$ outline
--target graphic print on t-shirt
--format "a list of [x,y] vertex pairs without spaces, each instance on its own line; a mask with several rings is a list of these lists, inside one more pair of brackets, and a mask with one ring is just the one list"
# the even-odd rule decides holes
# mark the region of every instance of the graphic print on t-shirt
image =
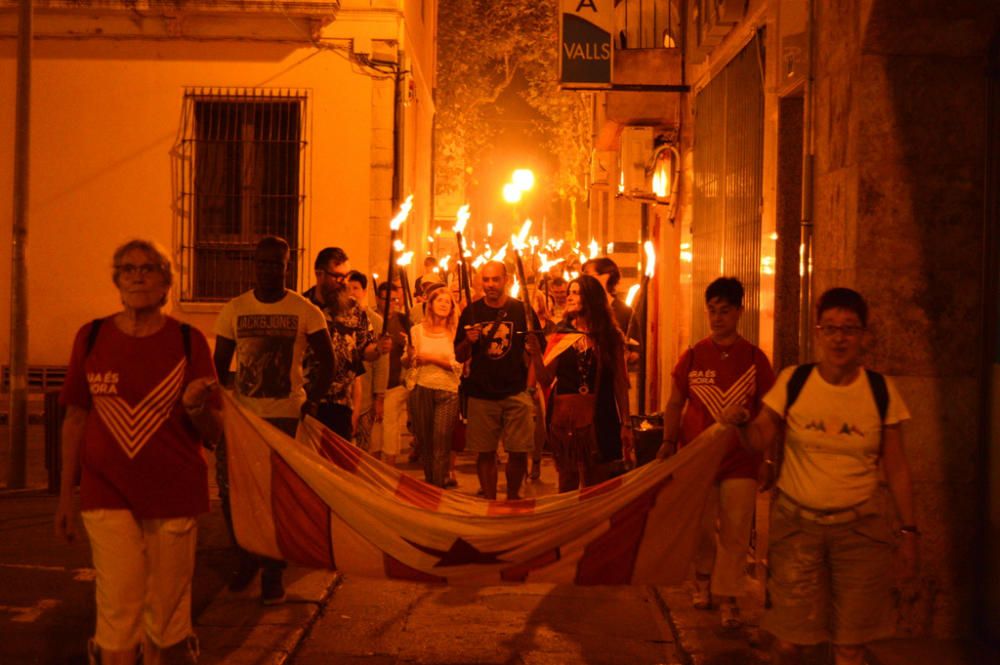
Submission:
[[739,404],[747,408],[751,405],[756,387],[756,365],[751,365],[727,390],[723,391],[715,383],[715,372],[711,370],[697,370],[689,372],[688,376],[690,391],[696,395],[715,420],[719,420],[722,412],[730,405]]
[[131,406],[121,397],[116,395],[116,386],[118,374],[100,373],[88,374],[94,407],[106,427],[130,459],[134,458],[149,440],[169,418],[175,404],[179,398],[186,365],[186,361],[182,358],[174,369],[135,406]]
[[299,316],[286,314],[253,314],[238,316],[236,328],[238,348],[237,389],[242,396],[254,398],[286,398],[291,392],[291,372],[294,348],[299,326]]
[[[497,326],[487,350],[488,357],[492,359],[498,359],[502,358],[510,351],[514,327],[513,321],[501,321]],[[485,329],[488,331],[492,328],[492,324]]]

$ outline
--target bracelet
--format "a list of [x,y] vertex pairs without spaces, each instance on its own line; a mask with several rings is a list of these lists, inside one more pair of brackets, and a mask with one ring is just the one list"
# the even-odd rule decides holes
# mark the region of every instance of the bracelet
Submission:
[[920,536],[920,532],[916,525],[904,525],[898,528],[898,533],[901,535],[907,534],[916,536]]

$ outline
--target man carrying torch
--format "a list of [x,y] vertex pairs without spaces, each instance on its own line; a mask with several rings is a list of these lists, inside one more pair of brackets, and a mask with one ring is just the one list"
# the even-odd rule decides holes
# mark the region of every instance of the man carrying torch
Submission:
[[534,401],[528,387],[528,363],[525,346],[525,337],[529,329],[536,330],[540,327],[537,318],[523,303],[508,296],[507,291],[508,275],[506,265],[497,261],[489,261],[481,269],[484,297],[468,306],[462,313],[454,343],[457,361],[464,362],[471,359],[469,374],[465,381],[468,398],[467,449],[478,453],[477,470],[486,499],[496,499],[498,474],[496,453],[500,439],[509,455],[506,472],[508,500],[520,499],[519,491],[527,470],[527,452],[534,448]]

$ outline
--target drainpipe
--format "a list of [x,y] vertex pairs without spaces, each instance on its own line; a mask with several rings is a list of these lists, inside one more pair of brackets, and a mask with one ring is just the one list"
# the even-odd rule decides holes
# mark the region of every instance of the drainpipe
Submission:
[[400,48],[397,52],[397,65],[394,80],[393,146],[393,166],[392,189],[393,209],[397,209],[403,200],[403,170],[405,113],[404,102],[405,96],[404,51]]
[[14,489],[24,488],[26,484],[27,415],[28,282],[26,256],[28,232],[31,54],[33,34],[33,1],[20,0],[18,17],[17,60],[13,194],[13,207],[10,308],[10,347],[9,351],[10,383],[9,415],[10,447],[8,474],[8,487]]
[[812,348],[813,232],[815,137],[814,123],[815,111],[814,77],[815,67],[815,0],[808,1],[807,45],[808,62],[805,86],[805,97],[803,127],[805,151],[803,151],[800,235],[800,292],[799,325],[799,362],[809,362],[812,358]]

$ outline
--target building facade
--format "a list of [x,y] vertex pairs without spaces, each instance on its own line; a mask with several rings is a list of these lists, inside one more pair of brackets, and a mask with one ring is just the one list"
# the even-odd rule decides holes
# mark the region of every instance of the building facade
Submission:
[[[665,402],[672,366],[685,347],[705,335],[702,291],[714,277],[739,276],[748,290],[741,334],[762,346],[778,368],[815,359],[811,343],[814,299],[827,288],[846,285],[866,295],[872,311],[866,366],[894,376],[914,416],[903,432],[913,472],[923,550],[921,579],[900,591],[898,628],[901,634],[951,636],[1000,633],[1000,425],[997,319],[997,236],[1000,159],[1000,7],[996,3],[893,0],[689,0],[676,2],[625,0],[635,16],[679,16],[679,25],[656,23],[644,53],[628,53],[636,38],[616,42],[613,83],[682,84],[685,92],[601,92],[596,109],[595,166],[590,204],[591,224],[603,241],[654,240],[658,249],[658,290],[651,291],[647,388],[650,412]],[[660,145],[671,145],[679,155],[676,193],[661,201],[652,190],[655,154]],[[632,192],[626,183],[633,162],[647,179]],[[627,138],[645,133],[648,147],[636,158]],[[628,70],[632,58],[648,61],[637,73]]]
[[[251,250],[260,236],[273,233],[288,238],[294,250],[289,287],[301,290],[312,284],[312,258],[327,245],[343,246],[359,270],[385,273],[390,218],[402,197],[414,194],[414,211],[403,232],[408,244],[420,246],[431,212],[430,168],[436,0],[336,0],[332,2],[67,2],[55,0],[35,3],[31,120],[29,239],[29,364],[33,367],[65,365],[76,326],[119,307],[110,277],[112,249],[133,236],[154,239],[170,250],[178,276],[167,309],[210,334],[220,303],[251,286]],[[13,155],[17,19],[15,2],[0,2],[0,87],[9,92],[0,108],[0,154]],[[11,209],[12,159],[0,161],[0,208]],[[0,354],[9,357],[8,327],[0,333]],[[10,264],[9,243],[0,247],[4,275]],[[0,234],[10,238],[11,216],[3,215]],[[0,319],[10,320],[9,299],[0,302]]]

